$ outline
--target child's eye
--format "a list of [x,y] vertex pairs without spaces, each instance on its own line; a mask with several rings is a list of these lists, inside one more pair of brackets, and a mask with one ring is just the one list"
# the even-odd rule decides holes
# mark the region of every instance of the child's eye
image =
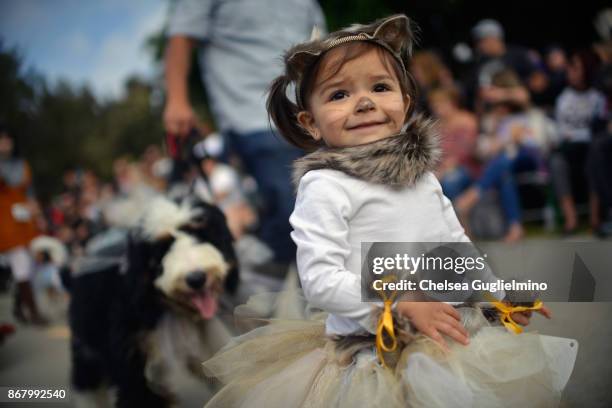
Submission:
[[390,88],[387,84],[381,83],[377,84],[373,87],[374,92],[382,92],[390,90]]
[[348,93],[344,91],[337,91],[333,93],[332,94],[329,99],[332,101],[343,99],[344,97],[348,96]]

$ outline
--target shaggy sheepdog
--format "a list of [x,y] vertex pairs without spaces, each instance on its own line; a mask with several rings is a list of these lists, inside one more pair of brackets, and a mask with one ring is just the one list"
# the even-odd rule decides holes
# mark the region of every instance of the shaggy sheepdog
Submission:
[[169,374],[174,367],[181,366],[203,379],[201,364],[228,341],[230,333],[216,317],[220,293],[234,293],[238,283],[237,261],[223,213],[217,207],[191,199],[179,204],[165,198],[154,198],[144,211],[138,226],[126,229],[111,229],[91,241],[83,258],[66,283],[71,294],[69,317],[72,334],[72,383],[77,396],[77,405],[103,406],[110,388],[117,407],[154,407],[171,405],[174,400]]

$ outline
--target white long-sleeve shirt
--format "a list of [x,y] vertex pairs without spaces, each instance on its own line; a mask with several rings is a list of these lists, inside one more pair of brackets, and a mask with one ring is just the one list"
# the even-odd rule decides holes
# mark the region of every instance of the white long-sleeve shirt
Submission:
[[289,219],[294,230],[291,235],[297,246],[297,266],[304,293],[309,303],[330,313],[326,323],[326,333],[343,335],[367,331],[375,333],[375,324],[371,317],[375,303],[361,301],[361,242],[470,242],[458,220],[451,203],[443,194],[439,182],[431,172],[426,172],[414,186],[396,190],[385,186],[364,181],[335,170],[323,169],[309,171],[300,180],[294,212]]

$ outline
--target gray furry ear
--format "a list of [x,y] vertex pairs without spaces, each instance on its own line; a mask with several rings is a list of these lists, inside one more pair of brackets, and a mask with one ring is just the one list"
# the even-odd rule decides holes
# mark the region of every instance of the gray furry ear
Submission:
[[404,15],[395,15],[381,22],[374,32],[373,37],[388,45],[394,52],[399,54],[404,48],[411,55],[412,42],[409,18]]
[[315,40],[304,44],[297,45],[290,50],[285,59],[286,71],[289,78],[293,81],[298,81],[302,79],[307,67],[312,66],[322,52],[321,40]]

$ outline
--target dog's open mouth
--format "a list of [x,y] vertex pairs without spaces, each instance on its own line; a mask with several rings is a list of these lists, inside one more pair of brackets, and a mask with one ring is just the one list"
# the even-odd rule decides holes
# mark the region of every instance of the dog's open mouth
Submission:
[[210,319],[214,316],[216,312],[218,307],[218,303],[215,295],[212,291],[208,289],[204,289],[203,291],[193,294],[190,298],[192,304],[200,314],[202,318],[206,319]]

